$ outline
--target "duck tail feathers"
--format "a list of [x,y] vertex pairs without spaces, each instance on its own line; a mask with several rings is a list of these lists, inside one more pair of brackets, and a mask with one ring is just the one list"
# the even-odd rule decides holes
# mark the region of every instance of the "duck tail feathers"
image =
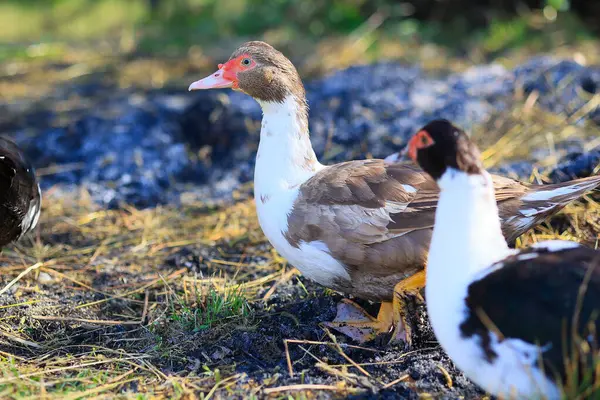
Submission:
[[558,207],[562,208],[569,203],[579,198],[589,191],[595,189],[600,186],[600,175],[594,176],[554,184],[542,185],[537,185],[531,186],[530,191],[521,198],[523,210],[529,208],[542,211],[544,209]]

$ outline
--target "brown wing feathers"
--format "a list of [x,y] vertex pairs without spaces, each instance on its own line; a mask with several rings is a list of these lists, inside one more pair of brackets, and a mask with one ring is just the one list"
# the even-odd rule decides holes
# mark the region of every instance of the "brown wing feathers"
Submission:
[[[316,175],[301,187],[301,197],[295,207],[300,213],[303,208],[307,213],[309,208],[352,206],[344,209],[344,213],[335,213],[335,218],[341,225],[363,230],[380,238],[373,241],[385,240],[384,231],[397,234],[419,229],[429,228],[433,226],[439,191],[435,182],[418,168],[405,164],[388,164],[381,160],[364,160],[342,163],[329,167]],[[511,241],[547,217],[557,212],[567,204],[600,184],[600,176],[591,177],[553,185],[526,185],[508,178],[493,175],[496,199],[498,203],[500,216],[503,222],[503,230],[507,240]],[[315,238],[315,228],[312,228],[311,238]],[[291,217],[299,222],[295,211]],[[380,210],[372,213],[368,210]]]
[[[394,284],[423,268],[434,222],[439,190],[436,183],[420,169],[406,164],[389,164],[381,160],[364,160],[342,163],[328,167],[318,173],[300,187],[300,193],[288,218],[288,230],[285,235],[291,245],[298,247],[302,242],[309,243],[315,241],[323,242],[334,257],[346,266],[352,278],[351,282],[340,282],[337,289],[350,292],[356,296],[380,300],[391,297]],[[503,223],[503,232],[508,241],[513,240],[553,212],[533,217],[524,211],[530,205],[527,201],[527,195],[543,189],[528,186],[508,178],[493,176],[500,216]],[[555,212],[568,202],[600,183],[600,177],[586,185],[581,184],[576,195],[560,198],[561,206],[551,208]]]
[[417,188],[427,181],[433,188],[436,184],[416,167],[404,165],[387,165],[381,160],[363,160],[342,163],[331,166],[316,175],[302,186],[301,191],[307,202],[324,205],[357,205],[367,208],[379,208],[385,206],[385,202],[389,200],[404,202],[410,201],[414,196],[405,189],[402,184]]

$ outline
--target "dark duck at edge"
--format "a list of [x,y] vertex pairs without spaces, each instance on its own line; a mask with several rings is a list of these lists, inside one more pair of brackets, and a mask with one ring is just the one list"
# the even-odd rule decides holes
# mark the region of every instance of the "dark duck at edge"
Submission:
[[39,218],[41,207],[41,191],[33,167],[15,143],[8,139],[0,136],[0,248],[20,239],[24,235],[36,227]]

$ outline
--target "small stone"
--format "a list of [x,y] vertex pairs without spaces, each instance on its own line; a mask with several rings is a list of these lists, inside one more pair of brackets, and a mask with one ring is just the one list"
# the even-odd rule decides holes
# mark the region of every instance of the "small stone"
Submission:
[[211,358],[214,360],[221,360],[233,352],[228,348],[223,346],[219,346],[221,347],[215,351],[211,354]]
[[49,274],[45,272],[40,272],[37,279],[38,283],[43,284],[49,284],[53,282],[54,282],[54,278]]

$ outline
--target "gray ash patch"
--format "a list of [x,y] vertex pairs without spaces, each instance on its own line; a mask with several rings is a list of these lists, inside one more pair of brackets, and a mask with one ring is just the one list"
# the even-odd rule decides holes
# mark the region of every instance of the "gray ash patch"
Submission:
[[566,181],[575,177],[584,177],[592,175],[597,167],[600,163],[600,147],[599,147],[589,152],[574,152],[563,158],[561,161],[551,173],[550,178],[554,181],[559,182]]
[[[69,167],[41,178],[44,190],[54,185],[84,185],[98,203],[111,207],[127,203],[143,208],[164,203],[177,203],[184,192],[203,199],[227,198],[240,183],[252,180],[254,154],[258,144],[261,113],[258,104],[248,96],[230,91],[206,91],[187,93],[183,88],[151,91],[121,90],[101,82],[86,81],[61,88],[38,104],[33,112],[26,112],[16,103],[1,107],[8,117],[3,119],[0,128],[22,145],[38,169],[56,165]],[[413,66],[405,66],[390,62],[350,68],[307,83],[307,95],[311,110],[309,123],[315,151],[323,162],[330,163],[371,155],[380,159],[402,148],[410,135],[433,118],[447,118],[468,129],[491,115],[510,110],[515,90],[540,93],[538,103],[548,110],[573,117],[600,88],[600,70],[568,61],[556,61],[546,57],[536,57],[510,71],[496,64],[477,66],[461,73],[432,76]],[[559,180],[563,176],[582,176],[589,172],[598,158],[570,152],[551,176]],[[528,175],[526,163],[513,166],[502,166],[499,171],[523,177]],[[596,108],[575,121],[580,124],[586,119],[596,123],[600,122],[600,110]],[[70,107],[56,105],[66,101]]]
[[[522,87],[526,95],[535,91],[540,94],[540,103],[554,113],[572,116],[584,106],[590,99],[590,95],[597,93],[600,82],[600,70],[596,67],[586,67],[570,60],[557,61],[550,58],[535,58],[518,67],[514,71],[515,79]],[[592,118],[598,111],[592,113]]]

